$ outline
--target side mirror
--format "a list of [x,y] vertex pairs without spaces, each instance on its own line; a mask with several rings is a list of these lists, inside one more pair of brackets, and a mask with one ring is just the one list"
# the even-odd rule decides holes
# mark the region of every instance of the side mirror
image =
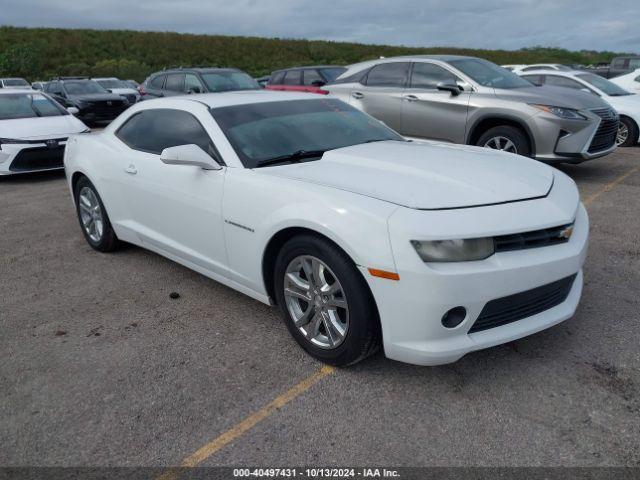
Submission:
[[326,82],[320,80],[316,80],[312,82],[311,85],[315,87],[321,87],[327,84],[326,83]]
[[75,115],[77,115],[79,113],[79,109],[76,107],[68,107],[67,110],[70,114]]
[[206,170],[219,170],[222,168],[220,164],[209,155],[200,147],[194,144],[187,144],[164,149],[161,153],[160,158],[163,163],[171,165],[184,165],[197,166]]
[[453,83],[451,83],[439,82],[436,86],[437,90],[443,91],[447,91],[451,93],[451,95],[457,96],[461,93],[461,89],[457,84]]
[[187,93],[190,94],[197,94],[202,93],[200,87],[195,86],[190,88],[189,89]]

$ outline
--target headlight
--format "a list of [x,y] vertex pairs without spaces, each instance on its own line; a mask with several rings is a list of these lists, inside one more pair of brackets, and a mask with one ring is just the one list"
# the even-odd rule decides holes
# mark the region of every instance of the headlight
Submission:
[[0,147],[4,144],[18,144],[26,142],[24,140],[16,139],[0,138]]
[[528,104],[531,106],[538,109],[554,115],[558,117],[566,119],[579,120],[586,120],[587,118],[579,113],[574,109],[566,108],[555,106],[535,104]]
[[411,240],[411,243],[420,257],[425,262],[453,262],[482,260],[492,255],[495,250],[493,238],[488,237],[484,238],[446,240],[424,241]]

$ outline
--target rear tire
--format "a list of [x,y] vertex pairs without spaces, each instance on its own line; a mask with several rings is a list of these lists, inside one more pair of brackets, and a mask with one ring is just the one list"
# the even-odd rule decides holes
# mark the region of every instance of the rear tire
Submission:
[[113,229],[102,201],[95,187],[85,176],[78,180],[74,190],[74,196],[77,214],[81,229],[87,242],[94,249],[101,252],[109,252],[118,248],[120,243]]
[[365,280],[349,257],[332,243],[317,236],[309,234],[294,237],[283,246],[278,254],[274,271],[274,280],[276,299],[286,325],[293,337],[308,354],[322,362],[336,366],[346,366],[359,362],[376,351],[380,343],[380,332],[378,314],[373,297]]
[[638,141],[638,137],[639,133],[638,126],[630,117],[620,116],[620,122],[618,132],[616,139],[616,143],[618,147],[628,147],[636,145]]
[[505,151],[529,157],[531,156],[531,148],[528,140],[525,134],[519,129],[512,126],[505,125],[491,128],[481,135],[475,144],[478,146]]

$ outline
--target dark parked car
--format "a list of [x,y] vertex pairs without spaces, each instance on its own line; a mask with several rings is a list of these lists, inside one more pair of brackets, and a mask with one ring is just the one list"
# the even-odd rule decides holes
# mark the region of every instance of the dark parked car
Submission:
[[326,65],[328,66],[315,66],[292,68],[273,72],[266,86],[266,89],[273,90],[298,91],[309,92],[323,94],[328,94],[329,92],[320,88],[326,84],[330,83],[347,70],[346,67]]
[[592,72],[595,73],[606,78],[614,78],[631,72],[639,68],[640,68],[640,56],[636,55],[631,56],[621,56],[613,58],[613,59],[609,65],[605,66],[598,65]]
[[90,124],[98,122],[110,122],[131,105],[124,97],[109,92],[95,81],[84,79],[62,79],[53,79],[45,85],[44,91],[50,95],[57,101],[67,107],[75,107],[80,111],[76,116],[86,123]]
[[260,89],[259,84],[251,77],[241,70],[230,68],[180,68],[157,72],[148,77],[139,88],[140,94],[147,98],[151,98],[189,94],[219,92],[241,90],[253,90]]

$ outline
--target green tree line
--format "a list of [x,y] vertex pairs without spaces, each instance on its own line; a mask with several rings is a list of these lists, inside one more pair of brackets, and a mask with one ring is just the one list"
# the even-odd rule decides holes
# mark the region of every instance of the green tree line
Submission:
[[591,64],[610,61],[618,53],[603,51],[573,51],[539,46],[512,51],[463,48],[431,47],[421,48],[326,41],[230,36],[181,34],[169,32],[146,32],[115,30],[24,28],[5,26],[0,28],[0,76],[20,76],[31,80],[48,80],[51,76],[66,75],[111,76],[142,81],[151,73],[166,68],[184,66],[231,66],[239,68],[255,76],[265,75],[276,69],[294,66],[321,64],[348,64],[375,58],[411,54],[434,54],[447,53],[482,57],[500,64],[551,62],[574,64]]

